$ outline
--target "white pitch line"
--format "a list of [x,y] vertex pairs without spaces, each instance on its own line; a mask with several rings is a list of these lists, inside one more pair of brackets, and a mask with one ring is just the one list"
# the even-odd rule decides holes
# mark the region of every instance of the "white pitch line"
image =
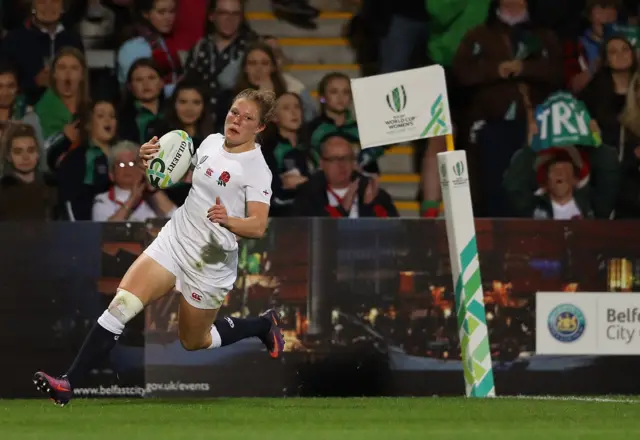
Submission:
[[562,401],[580,401],[585,402],[608,403],[625,403],[636,404],[640,403],[640,401],[636,400],[626,399],[618,399],[602,397],[592,397],[570,396],[502,396],[499,398],[507,399],[511,398],[515,399],[532,400]]

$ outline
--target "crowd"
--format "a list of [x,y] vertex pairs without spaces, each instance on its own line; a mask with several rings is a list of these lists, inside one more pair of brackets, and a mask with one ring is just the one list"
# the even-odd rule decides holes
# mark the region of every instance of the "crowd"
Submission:
[[[279,97],[274,117],[259,143],[273,174],[271,216],[391,217],[399,215],[390,196],[380,186],[378,161],[387,148],[359,149],[358,121],[353,111],[349,77],[340,71],[327,74],[317,86],[318,98],[289,72],[277,36],[256,34],[245,17],[244,0],[32,0],[28,1],[0,1],[2,28],[0,47],[0,113],[3,159],[0,163],[0,219],[125,221],[170,216],[184,201],[190,189],[190,174],[169,190],[159,191],[147,185],[136,155],[140,143],[173,129],[186,130],[197,145],[209,134],[220,131],[233,95],[246,88],[269,89]],[[638,2],[617,0],[571,0],[558,5],[549,0],[408,0],[396,2],[349,0],[357,11],[344,30],[364,75],[392,72],[434,63],[445,66],[457,148],[467,150],[475,214],[480,217],[579,218],[634,218],[640,214],[640,80],[637,45],[640,39]],[[603,142],[597,148],[573,145],[537,153],[528,146],[538,131],[535,108],[561,89],[570,92],[585,104],[594,124],[590,126]],[[422,216],[440,216],[440,190],[435,156],[446,148],[443,136],[416,143]],[[314,28],[318,11],[303,0],[272,0],[275,14],[301,27]],[[88,48],[113,48],[117,54],[116,70],[90,68],[85,52]]]

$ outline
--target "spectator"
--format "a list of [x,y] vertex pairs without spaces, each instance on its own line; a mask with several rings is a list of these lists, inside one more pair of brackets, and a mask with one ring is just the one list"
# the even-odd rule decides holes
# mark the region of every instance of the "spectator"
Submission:
[[119,135],[121,139],[141,144],[152,138],[153,123],[162,119],[163,111],[163,104],[165,99],[162,80],[160,74],[153,60],[148,58],[143,58],[135,61],[130,70],[127,79],[128,89],[120,113]]
[[27,106],[25,96],[19,92],[18,79],[18,74],[10,64],[0,62],[0,122],[21,121],[32,126],[34,128],[39,147],[43,145],[43,139],[40,124],[37,116],[31,107]]
[[[351,113],[352,99],[350,84],[350,78],[345,74],[338,72],[333,72],[323,77],[318,86],[318,90],[320,101],[320,115],[309,124],[310,142],[312,147],[319,153],[321,141],[329,134],[339,134],[348,139],[354,144],[359,144],[359,135],[357,123]],[[378,147],[360,151],[358,159],[358,167],[366,173],[379,174],[377,160],[384,152],[384,148]]]
[[3,152],[4,174],[0,181],[0,220],[4,221],[11,220],[17,221],[32,220],[50,220],[54,218],[57,199],[57,194],[51,178],[38,170],[41,151],[35,131],[31,125],[17,123],[11,126],[5,134],[5,148]]
[[610,218],[617,199],[620,172],[615,149],[604,144],[596,148],[592,147],[570,146],[548,149],[537,155],[528,145],[514,154],[511,163],[504,176],[504,184],[516,216],[528,218],[542,218],[565,219],[593,217],[603,219]]
[[567,42],[564,46],[564,77],[566,86],[574,93],[579,93],[589,82],[600,66],[602,53],[601,46],[604,36],[604,25],[614,23],[618,20],[619,0],[588,0],[586,7],[585,14],[591,26],[577,40]]
[[63,0],[33,0],[32,7],[32,16],[21,26],[9,32],[2,43],[1,57],[10,61],[16,66],[19,72],[20,88],[26,95],[30,104],[36,103],[49,83],[49,69],[54,58],[59,50],[64,47],[74,47],[80,52],[84,51],[80,36],[71,29],[66,29],[61,20],[63,9]]
[[[196,150],[204,139],[213,132],[213,119],[209,107],[209,102],[199,83],[188,79],[184,79],[178,83],[174,92],[167,104],[163,119],[153,121],[150,125],[150,134],[159,137],[172,130],[178,129],[183,130],[191,136]],[[187,178],[166,190],[167,195],[176,205],[181,206],[184,202],[191,188],[190,174]]]
[[35,106],[35,112],[38,116],[44,138],[50,143],[49,138],[61,132],[70,130],[86,117],[90,99],[89,95],[88,72],[85,56],[77,48],[65,47],[58,52],[52,62],[52,67],[49,73],[49,86]]
[[248,88],[258,89],[272,91],[279,97],[286,92],[286,86],[273,51],[270,46],[262,42],[256,42],[248,48],[241,64],[242,69],[239,73],[236,83],[236,93]]
[[502,185],[502,177],[514,152],[526,143],[528,130],[535,126],[533,111],[547,96],[561,86],[561,59],[556,38],[551,32],[534,28],[529,24],[526,0],[500,0],[497,10],[491,11],[488,22],[473,29],[466,34],[454,58],[453,69],[462,86],[473,87],[468,103],[468,118],[471,123],[471,135],[474,142],[469,147],[469,168],[475,172],[470,176],[475,183],[475,211],[477,216],[502,217],[510,215],[510,209]]
[[377,180],[369,178],[356,172],[356,158],[349,140],[340,134],[329,134],[321,143],[321,170],[310,177],[308,181],[298,186],[293,208],[294,214],[298,216],[315,217],[346,217],[350,218],[371,217],[397,217],[398,213],[388,193],[379,188]]
[[92,210],[92,220],[101,222],[144,221],[155,218],[164,217],[170,217],[177,208],[162,191],[152,188],[146,181],[143,170],[138,163],[138,145],[128,141],[122,141],[114,146],[109,153],[109,161],[110,177],[113,183],[109,190],[96,196]]
[[286,64],[284,54],[277,37],[269,35],[270,36],[263,36],[263,41],[271,47],[277,60],[277,66],[285,83],[286,91],[298,94],[302,100],[303,108],[304,121],[308,122],[317,117],[316,104],[311,94],[304,84],[296,78],[283,70]]
[[586,88],[581,92],[580,97],[584,102],[592,118],[596,120],[600,130],[603,142],[610,145],[619,145],[620,129],[619,116],[624,108],[631,78],[638,69],[638,62],[631,45],[627,40],[621,37],[612,37],[602,44],[602,65]]
[[277,131],[269,145],[263,146],[263,150],[273,155],[273,163],[275,168],[271,170],[274,177],[280,180],[277,184],[272,184],[273,195],[272,202],[272,216],[286,216],[291,214],[291,208],[295,198],[297,187],[307,181],[317,171],[319,164],[319,156],[316,150],[312,149],[305,141],[302,131],[302,102],[298,93],[286,92],[277,101],[273,122]]
[[50,169],[55,171],[56,179],[58,183],[62,216],[65,220],[90,220],[94,196],[108,190],[109,186],[108,161],[109,151],[117,132],[117,122],[115,110],[112,103],[105,101],[95,101],[90,111],[87,124],[83,125],[76,123],[75,130],[65,129],[64,135],[59,136],[48,150],[47,157]]
[[223,123],[236,86],[236,80],[242,68],[242,61],[251,42],[257,39],[257,35],[248,26],[244,18],[243,2],[239,0],[212,0],[208,17],[212,29],[210,34],[200,40],[190,52],[185,65],[187,75],[193,76],[203,80],[206,86],[211,105],[219,125]]
[[171,34],[175,20],[175,13],[176,5],[175,0],[139,0],[136,11],[138,22],[136,32],[138,36],[128,40],[120,48],[118,52],[118,79],[122,86],[126,85],[132,67],[138,59],[153,59],[160,77],[164,83],[166,97],[170,96],[175,85],[181,77],[183,70],[180,58],[176,50],[167,44],[166,38]]
[[[429,60],[442,66],[447,70],[447,78],[448,98],[452,116],[455,117],[459,115],[458,109],[463,103],[465,97],[455,83],[455,76],[449,74],[455,53],[465,34],[472,28],[483,23],[487,17],[490,0],[480,0],[472,1],[462,0],[443,2],[426,0],[426,5],[429,21],[428,29],[429,35],[427,47]],[[446,150],[446,140],[444,136],[428,138],[426,150],[422,148],[416,148],[418,163],[421,163],[421,214],[425,217],[432,218],[440,215],[441,197],[440,183],[437,165],[437,154]],[[458,148],[464,148],[464,134],[457,136]]]
[[617,218],[640,218],[640,73],[636,72],[630,81],[624,109],[620,118],[619,157],[621,164],[621,175],[620,190],[615,212]]
[[168,40],[168,44],[181,54],[190,51],[196,43],[206,35],[206,30],[208,19],[206,19],[210,0],[179,0],[177,3],[176,17],[172,33]]

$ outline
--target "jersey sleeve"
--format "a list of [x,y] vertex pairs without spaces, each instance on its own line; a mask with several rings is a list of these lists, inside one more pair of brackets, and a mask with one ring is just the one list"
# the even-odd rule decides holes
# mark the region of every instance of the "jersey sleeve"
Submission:
[[272,174],[266,164],[262,163],[260,166],[252,167],[247,184],[245,188],[246,202],[261,202],[270,205],[270,202],[272,194],[271,190]]

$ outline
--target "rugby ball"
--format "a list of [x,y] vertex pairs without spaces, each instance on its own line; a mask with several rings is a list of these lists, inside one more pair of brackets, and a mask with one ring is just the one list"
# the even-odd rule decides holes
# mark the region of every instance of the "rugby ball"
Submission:
[[152,186],[159,189],[169,188],[179,182],[184,176],[188,170],[195,152],[193,141],[185,131],[179,130],[174,130],[163,135],[158,142],[159,146],[159,150],[156,156],[148,162],[146,173],[147,179]]

